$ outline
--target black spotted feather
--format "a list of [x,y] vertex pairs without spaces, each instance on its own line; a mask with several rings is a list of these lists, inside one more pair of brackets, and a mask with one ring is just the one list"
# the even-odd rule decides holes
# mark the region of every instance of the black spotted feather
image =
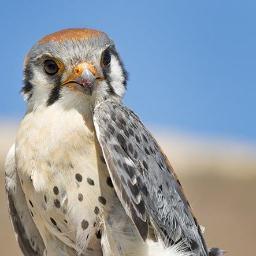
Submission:
[[101,146],[116,192],[124,208],[135,224],[143,239],[147,239],[150,225],[152,225],[156,233],[164,242],[167,247],[181,242],[187,250],[193,252],[197,255],[204,256],[208,255],[206,246],[200,230],[200,228],[192,214],[179,182],[176,177],[171,166],[155,140],[147,130],[136,115],[132,111],[116,102],[109,101],[105,101],[96,106],[94,113],[94,124],[96,129],[97,137]]

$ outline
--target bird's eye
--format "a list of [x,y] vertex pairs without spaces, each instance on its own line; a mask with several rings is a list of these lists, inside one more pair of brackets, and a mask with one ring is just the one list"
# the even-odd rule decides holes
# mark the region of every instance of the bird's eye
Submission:
[[59,68],[56,62],[52,60],[45,60],[44,63],[44,68],[45,72],[49,75],[54,75],[58,72]]
[[102,52],[101,59],[101,63],[103,67],[106,67],[110,64],[111,60],[111,54],[109,49],[108,48]]

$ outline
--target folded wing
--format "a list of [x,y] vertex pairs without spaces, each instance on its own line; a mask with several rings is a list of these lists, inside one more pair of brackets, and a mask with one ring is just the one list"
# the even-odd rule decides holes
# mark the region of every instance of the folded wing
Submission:
[[149,230],[153,227],[157,237],[161,239],[167,247],[180,243],[184,246],[185,250],[193,252],[197,255],[204,256],[208,255],[206,246],[199,227],[196,220],[192,214],[188,203],[184,195],[180,184],[173,170],[166,157],[162,152],[158,144],[139,119],[131,110],[115,102],[109,101],[101,102],[95,109],[94,114],[94,123],[96,130],[98,140],[100,144],[117,194],[126,212],[134,222],[139,232],[144,240],[149,237]]

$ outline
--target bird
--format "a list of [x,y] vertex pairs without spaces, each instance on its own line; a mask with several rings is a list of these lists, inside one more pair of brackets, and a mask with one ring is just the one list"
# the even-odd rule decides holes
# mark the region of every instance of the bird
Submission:
[[20,123],[14,144],[7,155],[5,166],[5,185],[8,198],[9,212],[21,251],[26,256],[71,256],[75,255],[88,256],[151,256],[155,255],[166,256],[205,256],[209,253],[199,225],[186,198],[181,185],[169,161],[157,142],[136,114],[122,103],[127,85],[128,74],[113,41],[106,33],[97,30],[84,28],[59,30],[38,40],[25,57],[23,86],[21,90],[27,106],[26,112]]

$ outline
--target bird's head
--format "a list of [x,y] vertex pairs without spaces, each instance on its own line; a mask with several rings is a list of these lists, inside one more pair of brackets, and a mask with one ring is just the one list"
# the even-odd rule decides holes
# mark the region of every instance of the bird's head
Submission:
[[24,86],[21,90],[31,109],[43,105],[50,106],[58,102],[68,107],[77,106],[81,104],[94,104],[99,101],[111,98],[117,100],[121,100],[124,94],[126,87],[127,75],[113,42],[105,33],[99,31],[88,29],[67,29],[46,36],[37,42],[29,52],[25,59],[24,80]]

